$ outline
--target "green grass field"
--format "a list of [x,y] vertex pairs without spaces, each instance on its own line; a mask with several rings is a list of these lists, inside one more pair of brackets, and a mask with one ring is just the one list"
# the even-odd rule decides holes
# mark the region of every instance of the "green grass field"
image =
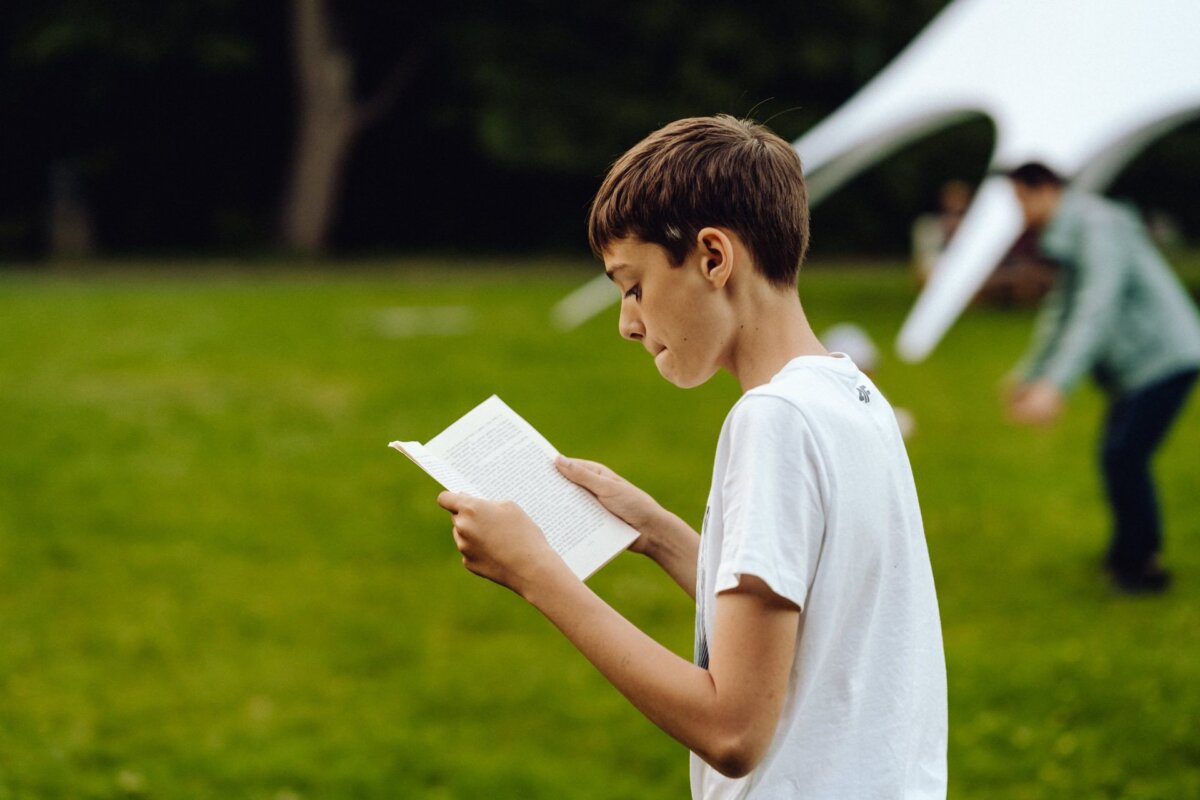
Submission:
[[[0,798],[686,798],[686,753],[633,710],[544,620],[510,593],[462,571],[433,482],[384,444],[392,438],[426,438],[491,393],[498,393],[566,452],[607,462],[696,524],[702,514],[716,433],[737,389],[726,376],[688,393],[665,384],[642,349],[617,338],[614,311],[564,335],[548,326],[548,308],[596,266],[409,261],[319,271],[110,268],[95,274],[0,272]],[[910,446],[939,591],[949,673],[951,798],[1200,798],[1200,402],[1193,399],[1158,463],[1176,586],[1167,596],[1133,599],[1112,595],[1097,570],[1107,524],[1093,459],[1101,400],[1090,388],[1076,394],[1064,423],[1047,432],[1013,428],[1001,421],[996,384],[1027,341],[1030,313],[973,308],[928,362],[910,367],[888,357],[876,380],[894,403],[911,409],[919,426]],[[815,328],[856,320],[887,345],[913,298],[908,276],[900,269],[815,267],[803,274],[800,287]],[[692,616],[686,597],[637,556],[624,555],[593,579],[593,588],[654,636],[683,655],[691,651]],[[404,308],[435,308],[411,336]]]

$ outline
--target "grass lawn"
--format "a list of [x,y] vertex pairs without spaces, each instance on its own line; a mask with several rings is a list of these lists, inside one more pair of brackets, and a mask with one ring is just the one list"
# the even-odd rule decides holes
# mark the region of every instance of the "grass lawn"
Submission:
[[[725,375],[689,393],[663,383],[645,352],[617,337],[614,311],[564,335],[547,325],[549,306],[592,273],[581,265],[408,261],[319,272],[114,269],[95,274],[0,273],[0,782],[0,798],[686,798],[686,753],[633,710],[542,618],[507,592],[462,571],[433,482],[384,444],[394,438],[425,439],[492,392],[498,393],[567,453],[604,460],[697,525],[703,510],[716,435],[737,388]],[[1132,599],[1112,595],[1097,570],[1107,524],[1093,459],[1101,401],[1090,388],[1076,393],[1064,422],[1048,432],[1013,428],[1001,422],[996,384],[1027,342],[1031,313],[973,308],[927,362],[912,367],[887,357],[876,382],[918,420],[910,447],[939,590],[949,673],[951,798],[1200,798],[1200,402],[1193,400],[1158,461],[1176,587],[1163,597]],[[801,291],[816,329],[852,319],[888,345],[913,298],[907,274],[898,269],[817,266],[802,274]],[[591,585],[631,619],[682,655],[691,652],[692,614],[687,598],[643,560],[626,554],[596,576]]]

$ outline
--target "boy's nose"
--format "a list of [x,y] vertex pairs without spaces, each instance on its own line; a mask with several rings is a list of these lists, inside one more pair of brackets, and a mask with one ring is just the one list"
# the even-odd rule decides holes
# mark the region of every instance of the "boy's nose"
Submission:
[[638,341],[644,338],[644,327],[635,313],[629,309],[630,304],[622,302],[619,319],[619,332],[622,337],[634,341]]

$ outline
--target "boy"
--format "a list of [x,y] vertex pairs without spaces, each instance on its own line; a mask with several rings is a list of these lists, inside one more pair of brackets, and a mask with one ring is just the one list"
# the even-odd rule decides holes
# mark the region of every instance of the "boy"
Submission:
[[1131,210],[1099,196],[1068,190],[1063,179],[1043,163],[1029,162],[1007,172],[1028,227],[1039,234],[1038,247],[1060,265],[1059,275],[1039,317],[1035,340],[1019,369],[1019,380],[1007,399],[1011,419],[1026,424],[1049,424],[1061,413],[1066,393],[1086,372],[1091,372],[1110,398],[1101,448],[1101,468],[1113,519],[1113,530],[1104,561],[1116,590],[1131,593],[1154,593],[1166,590],[1171,576],[1158,560],[1162,545],[1161,521],[1150,467],[1153,455],[1184,406],[1200,370],[1200,318],[1191,299],[1151,241],[1144,225]]
[[891,407],[847,357],[826,352],[809,326],[796,292],[796,276],[809,239],[806,196],[799,158],[788,144],[759,125],[724,116],[679,120],[652,134],[616,162],[596,196],[589,218],[589,241],[622,294],[619,333],[647,348],[664,378],[683,388],[699,385],[721,368],[731,372],[743,389],[720,434],[702,536],[605,466],[564,458],[558,467],[641,533],[631,549],[655,560],[697,603],[695,660],[690,664],[648,638],[577,580],[518,506],[444,492],[437,501],[454,515],[453,536],[468,569],[512,589],[535,606],[648,718],[691,750],[692,795],[701,798],[943,798],[946,790],[946,691],[943,653],[935,593],[911,471]]

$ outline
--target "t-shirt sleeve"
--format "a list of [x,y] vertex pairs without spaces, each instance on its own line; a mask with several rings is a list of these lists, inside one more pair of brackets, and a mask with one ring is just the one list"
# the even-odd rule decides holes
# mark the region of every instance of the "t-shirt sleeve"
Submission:
[[735,588],[743,575],[753,575],[764,581],[775,593],[804,609],[825,533],[826,512],[821,487],[825,483],[819,451],[810,426],[801,411],[787,401],[770,395],[746,396],[734,410],[730,428],[728,461],[722,486],[724,512],[722,549],[714,588],[717,593]]

